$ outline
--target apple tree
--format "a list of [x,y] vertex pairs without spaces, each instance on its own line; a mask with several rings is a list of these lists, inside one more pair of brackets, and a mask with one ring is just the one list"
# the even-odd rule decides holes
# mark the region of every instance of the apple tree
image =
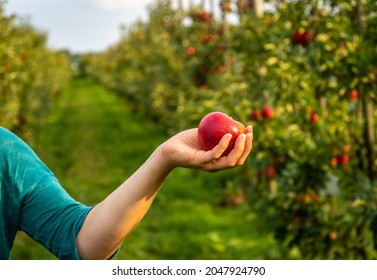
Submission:
[[5,5],[0,3],[0,100],[1,104],[0,109],[0,125],[4,126],[21,134],[26,138],[30,137],[34,127],[42,121],[44,116],[54,95],[66,84],[70,76],[70,65],[67,56],[63,53],[59,53],[48,49],[46,45],[46,35],[38,31],[20,18],[15,15],[6,16],[4,12]]
[[[250,98],[254,99],[250,114],[255,127],[255,153],[249,164],[254,167],[248,170],[251,198],[271,222],[275,230],[275,236],[290,248],[299,249],[302,258],[375,258],[375,209],[374,172],[376,164],[373,158],[375,148],[373,119],[376,79],[373,63],[376,54],[369,34],[374,34],[375,4],[370,3],[342,1],[286,1],[274,6],[273,13],[266,13],[263,18],[248,17],[235,32],[234,46],[241,55],[246,74],[244,78],[250,86]],[[272,117],[266,117],[266,105],[273,112]]]

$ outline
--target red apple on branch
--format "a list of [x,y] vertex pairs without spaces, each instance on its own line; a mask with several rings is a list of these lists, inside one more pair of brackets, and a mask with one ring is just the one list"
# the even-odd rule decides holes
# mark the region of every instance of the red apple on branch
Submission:
[[337,159],[339,164],[344,165],[348,164],[349,160],[349,156],[346,154],[342,154],[338,156]]
[[314,36],[313,32],[311,30],[299,29],[293,34],[292,38],[294,43],[300,44],[304,47],[307,47]]
[[357,90],[355,89],[354,89],[350,91],[350,100],[353,101],[357,101],[359,97],[359,94]]
[[252,110],[250,113],[250,119],[253,120],[258,120],[260,117],[261,116],[259,111],[257,110]]
[[319,115],[317,113],[313,112],[312,112],[310,116],[310,123],[313,124],[317,123],[319,120]]
[[245,133],[245,126],[241,123],[233,119],[225,113],[219,112],[212,112],[203,117],[198,127],[198,136],[199,144],[202,149],[206,151],[213,149],[217,145],[218,145],[222,137],[226,134],[231,134],[232,138],[227,148],[221,156],[227,156],[234,147],[237,137],[241,134]]
[[277,171],[275,167],[276,166],[270,165],[268,165],[265,169],[265,175],[267,179],[271,179],[275,177],[277,173]]
[[274,118],[275,114],[274,109],[272,107],[265,105],[262,109],[262,117],[265,119],[270,119]]
[[186,54],[192,56],[190,55],[194,55],[196,52],[196,48],[194,47],[188,47],[186,50]]

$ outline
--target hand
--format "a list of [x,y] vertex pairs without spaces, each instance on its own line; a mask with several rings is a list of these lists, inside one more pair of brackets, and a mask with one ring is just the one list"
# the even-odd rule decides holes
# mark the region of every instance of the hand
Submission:
[[234,149],[230,152],[228,156],[221,156],[228,146],[232,136],[231,134],[224,135],[219,144],[209,151],[205,151],[200,148],[198,141],[197,128],[187,130],[177,134],[161,145],[163,157],[168,163],[171,169],[178,167],[184,167],[212,172],[235,167],[243,164],[251,151],[252,147],[253,134],[251,126],[247,126],[245,134],[242,134],[237,138]]

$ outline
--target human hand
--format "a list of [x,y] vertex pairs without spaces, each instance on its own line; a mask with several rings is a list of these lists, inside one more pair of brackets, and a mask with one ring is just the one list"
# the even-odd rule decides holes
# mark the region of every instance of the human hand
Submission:
[[198,140],[198,129],[196,128],[187,130],[179,133],[174,136],[161,145],[162,154],[164,159],[170,167],[172,169],[176,167],[183,167],[213,172],[231,168],[242,165],[252,150],[252,143],[253,137],[252,126],[247,126],[245,133],[238,136],[233,150],[226,156],[221,156],[228,146],[232,136],[230,133],[223,136],[218,145],[211,150],[205,151],[200,148]]

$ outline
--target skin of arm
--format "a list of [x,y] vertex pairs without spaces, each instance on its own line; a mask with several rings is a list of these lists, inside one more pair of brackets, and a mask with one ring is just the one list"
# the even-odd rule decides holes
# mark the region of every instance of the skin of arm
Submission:
[[220,157],[226,149],[232,136],[228,134],[224,135],[218,145],[208,152],[200,149],[197,138],[197,128],[187,130],[175,135],[159,146],[138,170],[107,197],[90,211],[86,218],[82,227],[77,236],[76,242],[79,254],[82,259],[108,259],[115,253],[126,237],[140,222],[150,207],[164,181],[174,168],[181,167],[201,170],[209,172],[214,172],[242,165],[251,151],[253,135],[251,126],[246,128],[246,133],[238,136],[234,149],[226,156]]

